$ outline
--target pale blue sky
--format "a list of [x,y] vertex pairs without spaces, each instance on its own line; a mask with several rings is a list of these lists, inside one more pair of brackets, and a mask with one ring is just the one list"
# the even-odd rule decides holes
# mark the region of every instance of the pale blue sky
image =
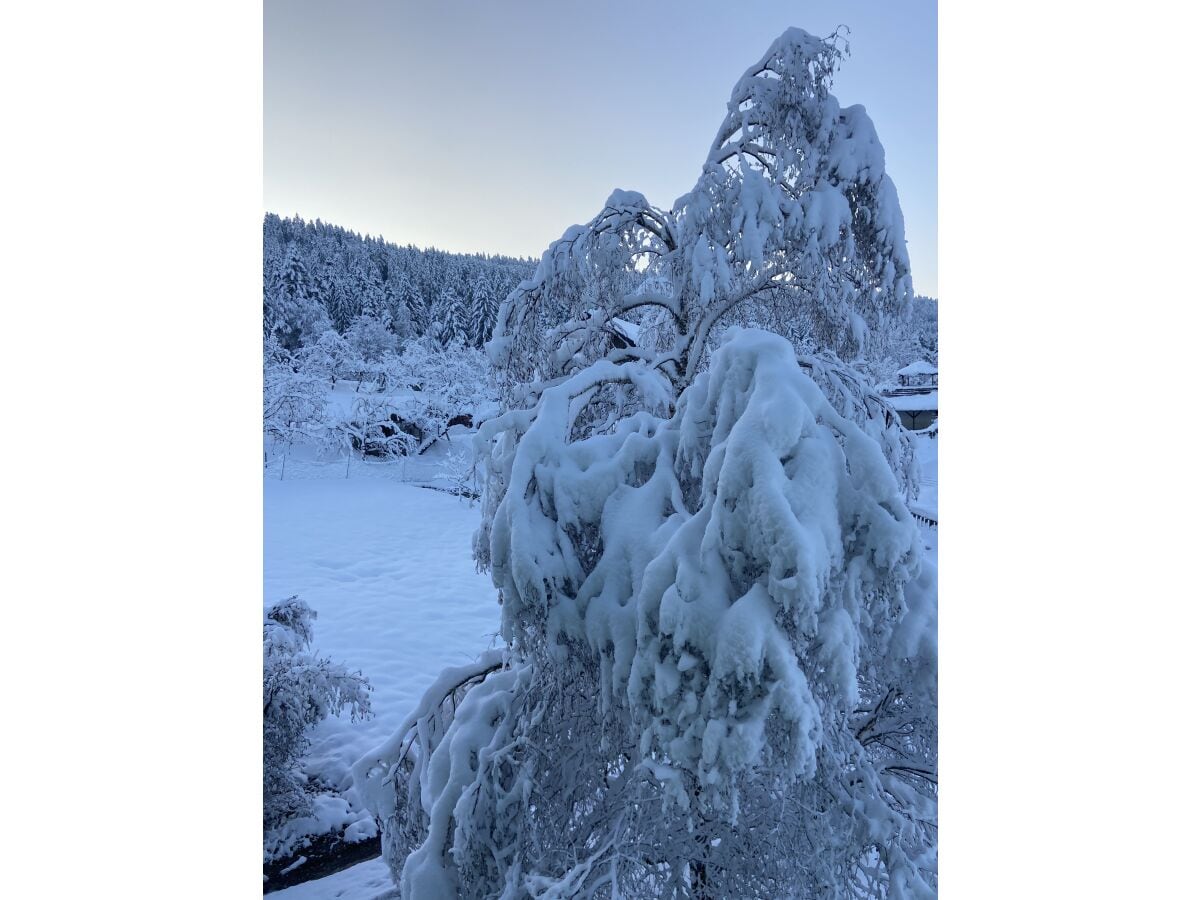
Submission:
[[834,80],[834,91],[843,105],[862,103],[875,122],[904,211],[916,291],[937,297],[937,53],[935,0],[874,0],[867,2],[655,0],[531,0],[391,2],[266,0],[264,27],[264,207],[271,212],[317,218],[399,243],[535,257],[568,226],[592,218],[613,188],[639,190],[658,206],[669,206],[694,183],[735,81],[786,27],[794,25],[824,36],[840,24],[849,25],[851,54]]

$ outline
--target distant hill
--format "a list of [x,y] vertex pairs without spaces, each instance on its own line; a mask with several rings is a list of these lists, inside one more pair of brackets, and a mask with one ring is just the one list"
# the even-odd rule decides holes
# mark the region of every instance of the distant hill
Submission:
[[336,225],[267,213],[263,226],[264,333],[273,331],[286,348],[292,349],[330,326],[344,334],[359,316],[379,317],[400,339],[411,339],[434,329],[444,338],[459,336],[478,347],[489,336],[499,302],[522,280],[531,275],[536,260],[478,254],[457,254],[390,243],[379,237],[363,236]]

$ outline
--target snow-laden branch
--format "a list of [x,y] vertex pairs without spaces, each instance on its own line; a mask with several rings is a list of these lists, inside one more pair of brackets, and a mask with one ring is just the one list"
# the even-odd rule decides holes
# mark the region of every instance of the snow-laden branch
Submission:
[[[872,336],[908,310],[912,292],[903,221],[874,128],[862,107],[842,108],[829,91],[830,78],[844,51],[840,33],[823,39],[789,28],[737,83],[696,186],[669,210],[654,208],[641,193],[617,189],[590,223],[569,228],[544,254],[536,272],[505,299],[490,346],[493,358],[512,385],[556,379],[608,354],[613,337],[604,333],[612,317],[630,318],[641,328],[642,345],[681,360],[676,391],[686,388],[698,370],[691,360],[705,358],[714,346],[713,324],[718,320],[760,325],[785,334],[802,321],[807,343],[797,350],[829,350],[848,360],[863,355]],[[780,290],[746,289],[745,281],[768,276]]]
[[395,812],[395,788],[389,788],[402,761],[408,757],[418,723],[428,718],[448,699],[471,682],[499,669],[503,665],[504,651],[497,649],[486,651],[472,663],[443,670],[423,695],[418,703],[389,738],[355,762],[351,770],[355,788],[366,807],[381,821]]

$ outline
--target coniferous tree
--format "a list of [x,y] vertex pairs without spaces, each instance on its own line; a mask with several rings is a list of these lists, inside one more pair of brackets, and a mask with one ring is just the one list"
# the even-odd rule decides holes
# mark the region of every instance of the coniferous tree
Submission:
[[490,339],[495,320],[497,301],[490,281],[481,271],[476,277],[470,293],[470,311],[468,325],[469,331],[468,340],[473,346],[482,347],[485,342]]
[[324,263],[319,281],[321,297],[327,310],[329,318],[334,328],[340,333],[345,333],[357,312],[349,291],[344,270],[342,266],[335,256]]
[[327,323],[324,311],[321,306],[301,250],[294,244],[289,244],[276,283],[266,294],[264,308],[264,332],[275,336],[283,348],[290,351],[299,347],[302,343],[323,331]]
[[429,325],[429,313],[425,300],[413,279],[406,273],[402,273],[399,277],[398,297],[399,303],[406,310],[411,329],[416,337],[427,332]]
[[429,333],[435,336],[440,343],[445,346],[456,340],[465,342],[467,335],[466,315],[460,296],[448,287],[439,293],[430,315]]

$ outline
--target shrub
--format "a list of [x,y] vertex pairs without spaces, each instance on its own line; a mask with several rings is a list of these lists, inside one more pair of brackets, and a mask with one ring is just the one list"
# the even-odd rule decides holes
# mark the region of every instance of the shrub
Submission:
[[319,656],[310,650],[316,613],[295,595],[275,604],[266,611],[263,627],[263,828],[274,827],[293,817],[309,813],[312,805],[306,780],[299,768],[309,743],[309,729],[331,713],[338,715],[348,706],[352,720],[370,715],[369,692],[372,688],[361,672],[351,672],[344,665]]

